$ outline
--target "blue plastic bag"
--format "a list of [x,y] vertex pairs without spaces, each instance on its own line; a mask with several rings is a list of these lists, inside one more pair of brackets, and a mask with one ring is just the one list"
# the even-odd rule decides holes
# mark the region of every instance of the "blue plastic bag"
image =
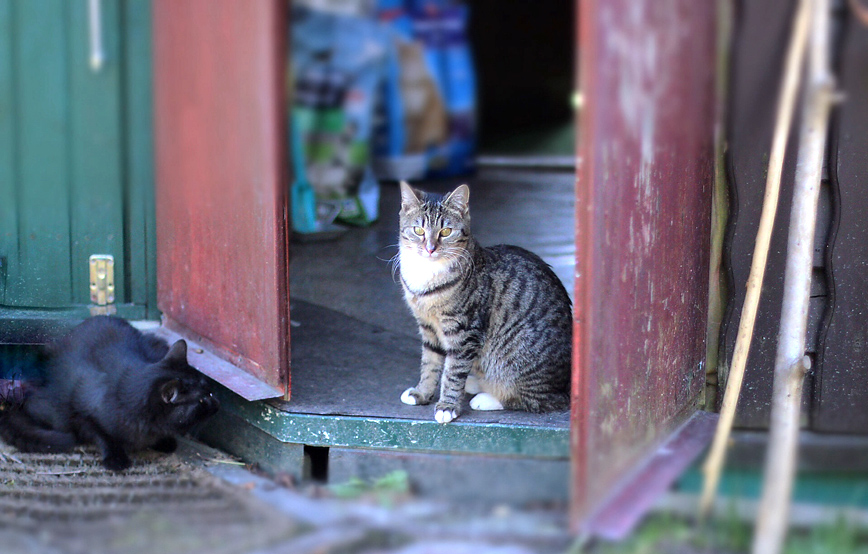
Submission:
[[386,76],[375,134],[375,170],[382,178],[409,179],[466,173],[473,168],[476,139],[476,78],[466,34],[468,11],[465,5],[447,0],[407,0],[379,0],[378,17],[389,25],[392,31]]
[[466,4],[444,1],[425,0],[413,2],[415,6],[412,15],[414,36],[424,44],[429,65],[434,69],[434,74],[444,98],[447,114],[448,137],[443,143],[428,152],[428,176],[448,176],[466,173],[473,170],[476,144],[476,76],[466,31],[469,12]]

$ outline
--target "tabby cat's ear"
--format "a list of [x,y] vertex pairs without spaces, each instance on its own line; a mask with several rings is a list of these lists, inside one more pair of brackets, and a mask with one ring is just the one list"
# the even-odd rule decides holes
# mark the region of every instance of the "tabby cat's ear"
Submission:
[[469,193],[470,195],[469,187],[465,184],[463,184],[458,187],[446,197],[445,202],[450,204],[463,213],[467,212],[469,208]]
[[180,389],[180,381],[177,379],[172,379],[163,383],[160,387],[160,396],[165,404],[172,404],[178,397]]
[[173,344],[164,358],[167,362],[182,363],[186,363],[187,359],[187,344],[184,339],[180,339]]
[[405,181],[401,181],[400,184],[402,199],[402,204],[401,209],[404,210],[410,208],[419,206],[421,199],[420,192],[415,190]]

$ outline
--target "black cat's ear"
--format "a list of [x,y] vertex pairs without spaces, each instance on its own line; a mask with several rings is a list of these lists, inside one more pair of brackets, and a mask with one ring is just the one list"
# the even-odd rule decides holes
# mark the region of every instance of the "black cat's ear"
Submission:
[[164,358],[164,360],[170,363],[186,363],[187,359],[187,344],[184,339],[180,339],[173,344]]
[[170,404],[175,402],[178,397],[180,390],[180,381],[177,379],[171,379],[166,381],[160,385],[160,397],[165,404]]
[[465,184],[463,184],[458,187],[445,198],[444,203],[448,203],[463,213],[467,212],[469,208],[469,187]]
[[421,199],[421,191],[414,190],[406,181],[401,181],[400,184],[402,199],[401,209],[406,210],[410,208],[419,206]]

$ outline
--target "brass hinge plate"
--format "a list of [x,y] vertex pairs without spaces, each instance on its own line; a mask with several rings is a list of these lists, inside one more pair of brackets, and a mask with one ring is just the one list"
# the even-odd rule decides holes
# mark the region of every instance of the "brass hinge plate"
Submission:
[[115,300],[114,260],[113,256],[109,255],[94,254],[89,257],[90,287],[90,295],[92,304],[90,308],[91,315],[104,315],[116,313],[116,309],[113,305]]

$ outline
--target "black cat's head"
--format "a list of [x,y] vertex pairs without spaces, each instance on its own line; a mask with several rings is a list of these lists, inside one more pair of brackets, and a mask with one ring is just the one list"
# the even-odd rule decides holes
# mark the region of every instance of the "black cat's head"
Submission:
[[157,365],[157,377],[151,385],[150,404],[158,422],[163,428],[179,434],[183,434],[215,414],[219,408],[219,402],[212,394],[207,379],[187,363],[187,344],[183,339],[173,344],[166,356]]

